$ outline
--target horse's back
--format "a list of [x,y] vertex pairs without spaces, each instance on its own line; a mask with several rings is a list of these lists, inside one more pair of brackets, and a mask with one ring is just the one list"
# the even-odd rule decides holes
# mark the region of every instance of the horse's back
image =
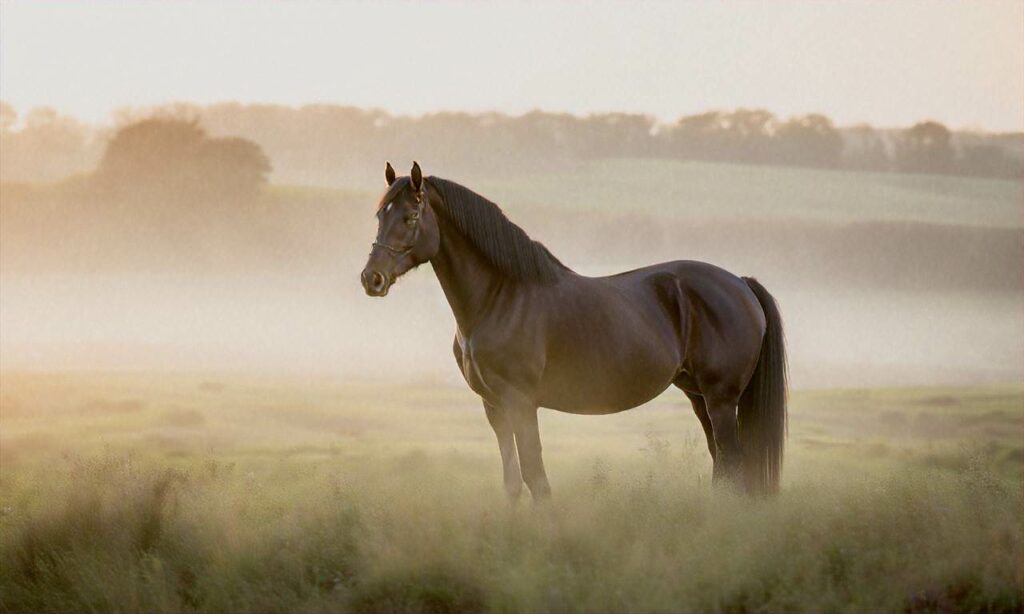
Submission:
[[690,287],[697,288],[731,287],[737,290],[749,290],[742,278],[718,266],[705,262],[689,260],[676,260],[647,266],[607,276],[592,278],[617,285],[626,286],[648,283],[653,279],[668,275]]
[[[703,310],[710,307],[719,315],[754,316],[763,332],[764,318],[756,297],[744,279],[720,267],[700,261],[681,260],[661,263],[610,276],[593,279],[641,296],[657,291],[665,299],[680,298],[687,299],[691,306]],[[678,291],[674,296],[672,291]]]

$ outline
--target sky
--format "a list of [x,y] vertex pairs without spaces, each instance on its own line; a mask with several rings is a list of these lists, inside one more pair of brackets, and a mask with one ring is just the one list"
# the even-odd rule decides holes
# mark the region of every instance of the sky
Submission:
[[708,109],[765,108],[782,116],[822,111],[842,126],[864,122],[884,127],[905,126],[925,118],[941,121],[952,127],[1000,131],[1024,129],[1024,2],[860,2],[732,3],[676,2],[483,3],[479,2],[229,3],[225,2],[41,3],[4,0],[0,6],[0,97],[20,111],[43,104],[94,122],[110,121],[114,109],[174,102],[328,103],[380,108],[413,115],[443,110],[522,112],[539,109],[580,114],[611,111],[646,112],[666,121]]

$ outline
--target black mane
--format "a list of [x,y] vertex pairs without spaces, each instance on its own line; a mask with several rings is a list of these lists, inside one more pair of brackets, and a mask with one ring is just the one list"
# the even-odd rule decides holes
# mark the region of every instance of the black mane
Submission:
[[531,239],[523,230],[508,219],[496,204],[460,185],[438,177],[430,177],[426,180],[437,189],[441,196],[443,214],[484,256],[490,263],[503,273],[515,279],[548,283],[557,279],[558,272],[570,270],[550,253],[544,245]]

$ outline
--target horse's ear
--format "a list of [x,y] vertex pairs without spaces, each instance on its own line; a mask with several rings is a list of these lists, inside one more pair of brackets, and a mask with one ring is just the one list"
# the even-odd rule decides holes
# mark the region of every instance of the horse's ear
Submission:
[[417,192],[421,191],[422,187],[422,172],[418,162],[414,161],[412,169],[410,175],[411,180],[413,189]]
[[396,178],[396,173],[389,161],[386,164],[385,175],[386,181],[388,186],[391,186],[394,182]]

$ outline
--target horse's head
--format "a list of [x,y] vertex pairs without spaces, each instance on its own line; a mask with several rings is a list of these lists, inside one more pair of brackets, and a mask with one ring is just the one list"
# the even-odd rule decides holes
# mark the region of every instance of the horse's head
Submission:
[[391,165],[387,162],[385,174],[388,190],[380,202],[377,211],[378,231],[367,262],[361,276],[362,285],[369,296],[385,296],[391,286],[400,276],[432,258],[439,250],[440,234],[436,218],[428,202],[428,194],[420,166],[414,162],[410,176],[397,178]]

